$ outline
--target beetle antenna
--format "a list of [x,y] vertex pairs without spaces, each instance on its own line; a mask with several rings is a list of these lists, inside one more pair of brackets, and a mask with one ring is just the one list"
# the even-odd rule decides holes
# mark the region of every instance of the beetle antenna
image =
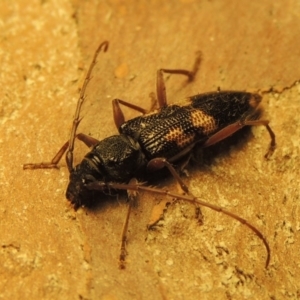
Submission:
[[80,122],[82,118],[80,118],[80,113],[82,105],[85,99],[85,92],[89,82],[91,79],[91,74],[95,65],[96,65],[97,61],[98,54],[102,51],[105,52],[108,50],[109,42],[105,41],[100,44],[95,52],[94,56],[87,73],[81,89],[79,98],[78,100],[74,118],[71,132],[69,140],[69,146],[66,155],[66,160],[68,168],[70,173],[74,170],[73,163],[73,155],[75,138],[77,129]]

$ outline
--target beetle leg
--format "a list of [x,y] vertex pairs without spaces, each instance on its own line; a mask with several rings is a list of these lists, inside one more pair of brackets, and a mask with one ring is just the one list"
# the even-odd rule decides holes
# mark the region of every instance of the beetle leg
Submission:
[[201,58],[202,56],[201,52],[197,52],[196,58],[194,64],[192,71],[187,70],[183,69],[159,69],[157,72],[156,88],[157,96],[158,103],[160,108],[167,106],[167,102],[166,91],[165,83],[163,75],[163,73],[174,74],[178,74],[183,75],[188,77],[188,81],[193,81],[196,74],[199,68],[201,62]]
[[151,160],[150,160],[147,165],[147,169],[151,171],[155,171],[164,168],[162,167],[167,167],[170,172],[179,184],[181,188],[184,192],[188,194],[189,193],[188,188],[180,177],[176,170],[175,169],[172,165],[172,164],[168,162],[165,158],[155,158]]
[[268,159],[273,153],[276,147],[276,138],[274,133],[270,127],[269,125],[269,121],[267,120],[247,120],[243,123],[245,123],[245,125],[254,126],[258,126],[262,125],[265,126],[268,131],[269,135],[270,135],[271,141],[269,148],[266,154],[265,153],[265,158]]
[[[169,162],[164,158],[157,158],[150,160],[147,166],[147,169],[151,171],[155,171],[160,169],[164,167],[167,167],[170,172],[179,184],[184,193],[189,194],[190,194],[189,190],[185,183],[183,181],[178,173],[175,169],[170,162]],[[201,210],[198,204],[194,202],[195,208],[195,213],[196,219],[198,219],[199,224],[203,224],[203,218]],[[184,172],[185,165],[186,166],[189,162],[191,157],[190,153],[187,158],[183,161],[183,163],[180,167],[180,171]]]
[[245,126],[244,124],[240,122],[236,122],[236,123],[231,124],[220,130],[206,140],[206,141],[203,145],[203,147],[207,147],[211,146],[224,139],[230,136],[234,133],[239,130]]
[[240,121],[229,125],[221,130],[217,132],[213,135],[204,143],[203,147],[208,147],[228,137],[245,126],[261,126],[261,125],[265,126],[268,131],[269,135],[270,135],[271,141],[268,152],[265,154],[265,158],[269,158],[275,150],[276,144],[275,134],[274,133],[268,124],[270,122],[267,120],[246,120],[244,121]]
[[[182,174],[183,173],[187,178],[189,175],[189,174],[186,168],[190,161],[193,155],[192,153],[189,153],[185,159],[178,165],[180,174]],[[197,220],[199,225],[203,225],[203,218],[204,218],[202,213],[201,210],[200,206],[196,203],[194,203],[195,209],[195,217]]]
[[189,202],[194,204],[195,203],[208,208],[215,211],[222,213],[234,219],[243,225],[249,228],[263,243],[266,249],[267,253],[266,261],[265,266],[267,269],[270,261],[271,253],[269,245],[266,239],[259,229],[258,229],[248,221],[242,218],[236,214],[229,211],[219,206],[212,204],[200,199],[200,198],[189,195],[181,195],[168,191],[169,190],[154,188],[155,187],[144,186],[140,183],[129,184],[113,183],[108,183],[97,181],[87,184],[87,188],[91,190],[102,190],[106,188],[111,189],[128,190],[137,191],[143,191],[153,193],[164,196],[166,196]]
[[[199,68],[201,60],[201,52],[198,52],[196,57],[192,71],[181,69],[159,69],[157,72],[156,91],[157,89],[157,100],[160,108],[167,106],[166,91],[165,82],[163,77],[163,73],[174,74],[178,74],[187,76],[189,81],[193,80]],[[115,99],[112,101],[113,111],[113,115],[115,124],[118,130],[125,121],[125,117],[120,107],[120,104],[133,109],[144,114],[148,113],[149,111],[145,109],[125,101],[120,99]],[[155,97],[151,95],[151,99],[155,99]]]
[[[125,262],[127,254],[126,247],[127,240],[127,236],[129,220],[132,208],[137,197],[137,191],[129,190],[127,190],[129,202],[127,212],[122,231],[121,240],[121,244],[119,260],[119,265],[120,269],[125,269]],[[130,180],[129,185],[138,185],[138,181],[134,178]]]
[[149,111],[145,109],[133,104],[120,99],[115,99],[112,101],[113,111],[113,115],[115,124],[118,130],[125,121],[125,118],[122,110],[121,109],[120,104],[124,105],[124,106],[132,109],[142,113],[143,115],[147,113]]
[[190,161],[192,157],[192,153],[190,153],[186,156],[188,157],[185,157],[183,161],[178,164],[179,168],[179,172],[182,174],[184,174],[187,178],[189,175],[188,170],[186,168]]
[[76,138],[81,141],[88,147],[90,148],[94,146],[98,143],[99,143],[99,140],[96,139],[88,135],[81,133],[80,133],[76,135]]
[[[62,157],[64,153],[65,153],[69,146],[69,141],[67,141],[60,149],[50,162],[32,163],[25,164],[23,165],[23,169],[39,169],[50,168],[48,169],[54,168],[58,168],[58,164]],[[78,133],[75,137],[81,141],[90,148],[99,142],[98,140],[90,136],[86,135],[82,133]],[[69,159],[68,157],[67,162],[68,167],[69,167],[70,157]]]

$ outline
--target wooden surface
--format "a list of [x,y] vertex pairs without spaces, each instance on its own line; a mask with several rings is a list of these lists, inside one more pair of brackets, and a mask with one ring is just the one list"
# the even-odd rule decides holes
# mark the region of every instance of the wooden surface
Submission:
[[[34,299],[267,299],[298,299],[300,294],[299,219],[299,151],[300,75],[300,3],[295,0],[275,3],[271,1],[196,1],[191,0],[171,1],[30,1],[19,0],[1,3],[1,29],[0,52],[1,65],[0,128],[0,186],[0,242],[0,298],[7,299],[29,298]],[[264,91],[263,107],[277,138],[278,147],[271,160],[267,161],[262,158],[269,144],[269,136],[264,128],[254,128],[204,153],[204,164],[191,168],[189,177],[184,179],[194,194],[238,214],[258,227],[267,238],[271,248],[271,261],[268,270],[264,269],[266,253],[261,241],[245,227],[227,217],[203,208],[204,224],[200,226],[194,218],[194,207],[182,201],[169,207],[164,219],[156,231],[147,231],[146,227],[153,206],[161,197],[143,193],[130,221],[127,267],[123,272],[118,269],[120,236],[127,206],[124,197],[110,203],[106,202],[96,211],[79,210],[75,213],[64,197],[69,174],[63,159],[60,170],[22,171],[23,163],[49,160],[68,138],[80,87],[91,58],[98,44],[104,40],[110,41],[109,52],[100,55],[93,79],[87,91],[87,101],[80,130],[101,139],[117,132],[112,121],[111,100],[118,97],[149,109],[150,105],[150,93],[155,91],[155,75],[158,68],[190,68],[199,49],[203,54],[203,61],[195,82],[187,85],[184,78],[172,76],[166,80],[169,103],[177,102],[186,96],[221,89]],[[172,178],[168,178],[159,184],[176,191]],[[86,151],[78,144],[76,157],[79,161]],[[133,117],[127,110],[126,117]]]

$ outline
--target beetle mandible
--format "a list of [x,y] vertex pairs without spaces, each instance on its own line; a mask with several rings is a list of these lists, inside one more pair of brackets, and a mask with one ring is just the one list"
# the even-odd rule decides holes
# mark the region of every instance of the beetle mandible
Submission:
[[[161,69],[157,71],[156,92],[159,109],[155,112],[148,113],[147,110],[135,105],[119,99],[112,100],[114,120],[119,133],[100,141],[83,133],[76,133],[80,120],[80,111],[85,98],[85,92],[99,53],[107,51],[109,43],[106,41],[101,43],[95,53],[82,87],[77,105],[70,137],[50,162],[25,164],[23,169],[57,168],[60,160],[65,152],[68,169],[70,173],[70,180],[67,188],[66,197],[76,209],[82,206],[89,206],[95,199],[95,193],[105,193],[112,189],[136,192],[141,191],[146,191],[186,201],[204,206],[232,217],[252,230],[263,242],[267,251],[266,266],[267,268],[270,260],[270,248],[266,239],[258,229],[243,218],[220,207],[201,200],[191,194],[173,165],[180,160],[188,161],[195,146],[208,147],[226,138],[245,126],[265,126],[271,138],[270,146],[265,157],[269,157],[275,149],[275,135],[269,125],[269,121],[257,118],[258,105],[261,101],[261,96],[254,93],[235,91],[220,91],[201,94],[189,97],[190,104],[183,106],[167,104],[166,90],[163,73],[186,75],[189,81],[193,80],[198,69],[201,59],[200,51],[198,54],[192,71],[180,69]],[[139,182],[148,171],[156,171],[166,167],[180,185],[185,194],[172,193],[166,190],[147,186]],[[77,166],[73,167],[73,156],[75,137],[83,142],[92,149]],[[128,193],[130,201],[123,229],[120,258],[120,267],[125,268],[126,247],[126,234],[134,193]],[[120,104],[142,113],[143,114],[126,122]]]

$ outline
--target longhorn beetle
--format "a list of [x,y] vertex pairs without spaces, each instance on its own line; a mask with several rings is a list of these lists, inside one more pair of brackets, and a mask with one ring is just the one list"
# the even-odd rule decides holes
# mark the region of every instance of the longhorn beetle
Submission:
[[[109,43],[105,40],[99,46],[95,53],[82,87],[77,105],[69,140],[62,147],[51,161],[24,165],[23,169],[57,168],[60,160],[66,151],[66,161],[70,175],[70,180],[67,188],[66,197],[76,209],[82,206],[87,206],[96,201],[96,194],[107,193],[111,190],[127,190],[129,197],[128,210],[123,229],[120,256],[120,268],[125,268],[126,246],[126,236],[131,208],[136,192],[143,191],[154,193],[164,196],[179,199],[203,206],[230,216],[252,230],[262,241],[266,248],[267,256],[265,265],[267,269],[270,259],[270,248],[266,239],[260,231],[246,220],[218,206],[206,202],[190,194],[186,186],[172,164],[183,160],[187,163],[195,146],[208,147],[226,138],[245,126],[265,126],[271,138],[271,144],[265,157],[269,157],[275,149],[275,135],[269,126],[269,121],[257,118],[258,106],[261,100],[261,96],[257,94],[237,91],[220,91],[201,94],[189,97],[190,104],[184,106],[168,105],[165,88],[163,73],[186,75],[191,82],[198,69],[201,59],[200,52],[197,57],[192,71],[177,69],[161,69],[157,71],[156,91],[159,109],[148,114],[147,110],[119,99],[112,100],[114,120],[119,133],[100,141],[83,133],[76,133],[80,120],[80,111],[85,98],[85,92],[99,53],[107,51]],[[181,186],[184,194],[173,193],[163,189],[147,186],[139,182],[149,170],[155,171],[166,167]],[[91,150],[77,166],[73,167],[73,154],[75,138],[84,142]],[[120,106],[121,104],[143,114],[126,122]]]

